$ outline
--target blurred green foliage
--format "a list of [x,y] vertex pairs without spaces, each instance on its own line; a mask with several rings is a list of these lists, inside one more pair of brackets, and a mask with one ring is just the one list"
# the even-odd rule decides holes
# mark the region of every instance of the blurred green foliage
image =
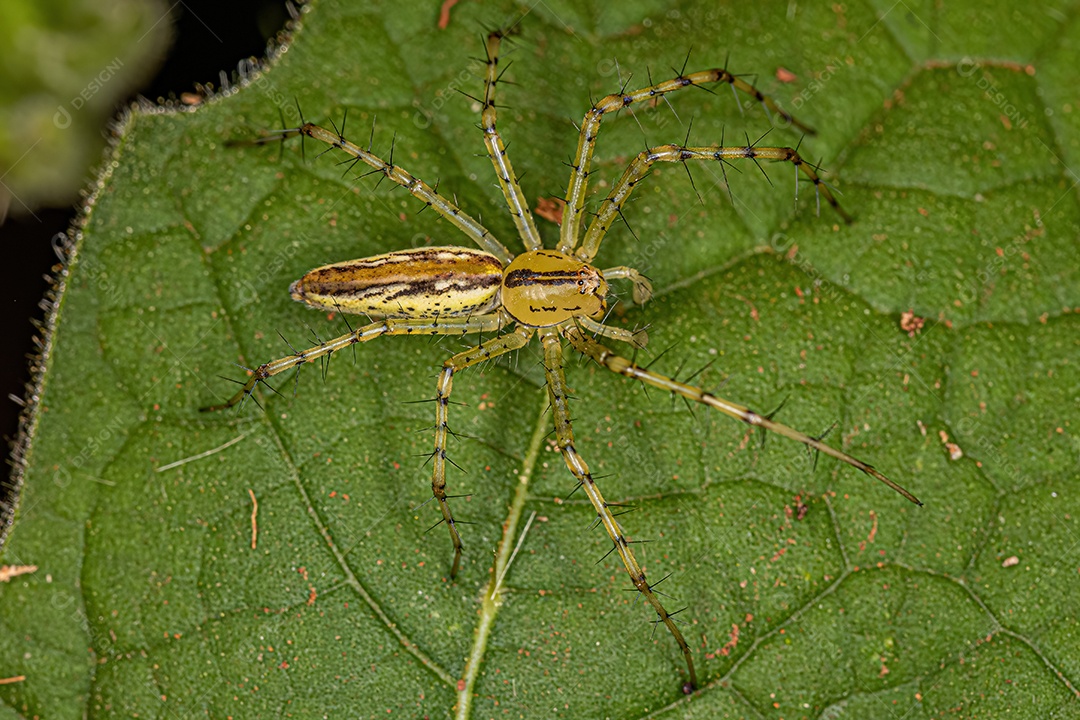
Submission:
[[88,181],[91,167],[99,161],[105,140],[104,126],[118,105],[141,82],[149,77],[164,57],[172,34],[168,3],[157,0],[112,0],[103,3],[92,0],[5,0],[0,25],[0,187],[0,218],[7,212],[22,213],[44,204],[62,205],[71,202]]

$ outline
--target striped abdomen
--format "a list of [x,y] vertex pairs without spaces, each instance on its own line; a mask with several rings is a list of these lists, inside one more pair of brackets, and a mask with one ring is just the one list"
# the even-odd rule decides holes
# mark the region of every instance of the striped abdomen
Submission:
[[291,297],[314,307],[375,317],[410,318],[459,317],[493,312],[498,307],[503,268],[497,257],[481,251],[457,247],[430,247],[396,252],[323,266],[310,271],[290,287]]

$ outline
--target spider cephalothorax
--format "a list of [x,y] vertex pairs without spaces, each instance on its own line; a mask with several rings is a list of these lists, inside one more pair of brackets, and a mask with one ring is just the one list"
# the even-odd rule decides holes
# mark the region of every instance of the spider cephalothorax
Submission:
[[587,263],[565,254],[549,250],[535,250],[517,256],[505,269],[502,285],[502,302],[505,309],[517,323],[539,327],[549,327],[577,317],[597,318],[603,315],[606,308],[607,283],[601,272]]

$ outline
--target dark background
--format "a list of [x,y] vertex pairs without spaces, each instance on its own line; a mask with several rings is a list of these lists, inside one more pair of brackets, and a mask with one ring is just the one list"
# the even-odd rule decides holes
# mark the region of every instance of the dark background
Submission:
[[[235,0],[211,2],[204,0],[182,0],[173,6],[174,41],[161,69],[147,84],[133,92],[129,101],[139,95],[151,99],[178,97],[185,92],[194,92],[196,82],[220,87],[220,73],[223,69],[230,77],[241,59],[264,56],[268,40],[284,28],[290,16],[284,0]],[[65,231],[77,216],[73,207],[58,208],[35,208],[33,213],[7,218],[1,230],[8,262],[0,263],[3,311],[0,315],[0,431],[7,449],[16,437],[21,406],[10,397],[23,398],[30,378],[28,355],[36,353],[34,319],[43,321],[45,313],[38,305],[49,284],[44,277],[59,260],[52,250],[51,237]],[[9,494],[15,489],[5,482],[11,467],[0,476],[0,507],[11,501]],[[93,169],[87,170],[86,182],[91,180]]]

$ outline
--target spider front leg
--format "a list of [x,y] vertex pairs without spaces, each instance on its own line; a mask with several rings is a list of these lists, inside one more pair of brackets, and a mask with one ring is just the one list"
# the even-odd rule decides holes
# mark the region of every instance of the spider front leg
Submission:
[[594,320],[585,316],[574,318],[578,324],[595,336],[599,336],[627,343],[639,349],[645,347],[648,343],[648,332],[644,329],[628,330],[628,329],[610,326]]
[[[545,328],[540,330],[544,356],[544,364],[550,403],[552,408],[557,442],[567,466],[585,492],[613,543],[633,583],[674,637],[682,652],[687,666],[689,680],[684,686],[684,692],[689,694],[698,686],[691,650],[670,613],[666,611],[647,579],[644,571],[637,561],[621,528],[596,484],[585,460],[576,452],[568,402],[568,391],[563,368],[563,350],[558,328]],[[577,328],[571,328],[563,333],[581,333]]]
[[255,369],[239,391],[224,403],[200,408],[201,412],[211,412],[235,406],[251,395],[258,384],[278,374],[359,343],[369,341],[383,335],[449,335],[494,332],[507,324],[507,319],[498,314],[458,318],[428,319],[384,319],[359,328],[351,332],[307,349],[264,364]]
[[746,407],[716,396],[699,387],[686,384],[639,366],[634,362],[617,354],[608,348],[583,334],[578,328],[569,328],[563,332],[574,348],[613,372],[679,395],[711,407],[750,426],[759,427],[800,442],[812,449],[843,461],[888,486],[912,502],[921,506],[922,502],[914,495],[866,463],[824,443],[819,439],[763,416]]
[[646,149],[632,161],[605,200],[586,232],[582,243],[575,255],[588,263],[596,256],[602,240],[612,223],[618,216],[636,185],[647,176],[652,165],[658,162],[719,161],[726,182],[726,171],[724,163],[739,159],[789,162],[794,166],[796,175],[795,196],[797,201],[799,172],[813,183],[818,198],[824,197],[826,201],[845,222],[852,223],[852,218],[841,206],[814,168],[805,161],[793,147],[727,146],[688,147],[672,144]]
[[643,101],[652,101],[667,94],[684,88],[726,82],[736,91],[749,95],[762,104],[768,112],[777,114],[786,122],[812,136],[815,131],[778,107],[774,101],[751,85],[722,67],[688,74],[681,74],[675,78],[629,92],[622,92],[604,97],[587,112],[580,127],[579,142],[566,195],[566,209],[560,231],[559,251],[570,255],[578,243],[592,156],[603,116]]
[[487,340],[475,347],[454,355],[445,361],[438,380],[436,398],[435,446],[432,456],[433,461],[432,492],[439,505],[443,518],[449,530],[455,553],[451,571],[451,578],[455,578],[459,570],[463,546],[446,496],[446,451],[447,437],[450,433],[448,425],[448,406],[455,372],[523,347],[532,337],[534,329],[526,327],[518,327],[514,332]]

